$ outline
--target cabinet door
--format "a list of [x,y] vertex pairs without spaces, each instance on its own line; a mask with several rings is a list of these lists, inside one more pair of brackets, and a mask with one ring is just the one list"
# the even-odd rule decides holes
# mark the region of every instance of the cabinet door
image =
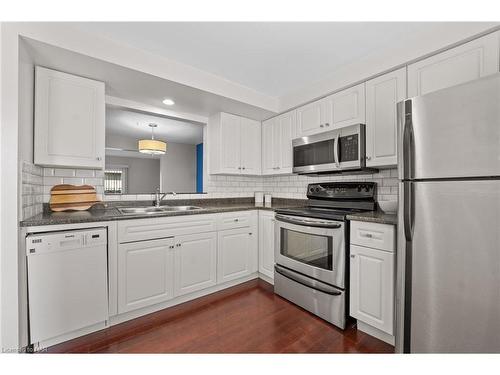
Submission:
[[257,234],[252,232],[251,227],[220,231],[218,234],[218,254],[217,277],[217,282],[222,283],[237,279],[248,275],[257,271],[258,245],[257,238]]
[[273,158],[273,126],[275,119],[270,119],[262,122],[262,175],[268,175],[273,174],[275,165]]
[[221,155],[220,166],[220,173],[235,174],[240,174],[241,170],[241,149],[240,140],[241,134],[240,123],[240,117],[231,114],[221,113],[220,123],[220,151]]
[[412,97],[426,94],[438,90],[456,85],[498,72],[499,68],[499,33],[497,32],[477,39],[410,65],[408,67],[408,96]]
[[389,73],[366,82],[366,159],[367,166],[373,167],[378,166],[393,166],[397,165],[397,110],[396,103],[405,99],[406,93],[406,68],[400,69]]
[[217,236],[215,231],[209,233],[195,234],[175,237],[175,262],[174,260],[175,270],[174,293],[176,297],[210,287],[216,285],[216,267],[217,245]]
[[332,128],[337,128],[360,123],[365,123],[365,87],[363,83],[332,95],[324,99],[325,103],[324,112],[328,117],[331,112],[331,121],[325,120],[325,126],[328,130]]
[[367,324],[383,331],[389,334],[393,335],[394,303],[394,254],[389,252],[353,245],[351,245],[350,270],[350,315],[355,318]]
[[319,100],[305,105],[297,109],[297,122],[298,132],[299,136],[306,136],[314,134],[319,133],[325,130],[325,126],[323,121],[325,116],[323,112],[324,112],[323,104],[324,104],[323,100]]
[[82,168],[104,168],[105,114],[104,83],[36,66],[35,98],[34,155],[35,164],[51,166],[62,166]]
[[265,212],[261,211],[259,214],[259,272],[267,276],[272,279],[274,278],[274,227],[275,221],[274,216],[274,212]]
[[173,259],[174,253],[173,238],[154,240],[120,244],[118,248],[118,312],[122,313],[136,309],[152,305],[171,299],[173,296]]
[[280,137],[279,135],[280,148],[279,146],[280,154],[280,169],[278,170],[280,174],[287,174],[292,173],[293,163],[293,156],[292,141],[296,136],[296,111],[292,111],[284,114],[278,117]]
[[281,135],[279,118],[274,118],[264,122],[262,126],[262,140],[263,150],[262,173],[266,175],[274,175],[279,173],[281,158],[281,144],[280,140]]
[[240,138],[241,158],[241,174],[250,175],[261,175],[261,126],[260,122],[244,118],[241,118],[241,134]]

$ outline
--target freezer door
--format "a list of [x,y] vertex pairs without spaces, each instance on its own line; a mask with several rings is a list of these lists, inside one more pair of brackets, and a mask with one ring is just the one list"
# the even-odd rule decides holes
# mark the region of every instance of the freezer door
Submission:
[[398,118],[399,156],[402,161],[400,169],[400,179],[411,179],[454,178],[488,176],[500,176],[500,73],[474,81],[407,100],[398,104]]
[[413,189],[407,189],[414,195],[413,230],[410,248],[411,254],[411,327],[410,347],[411,352],[441,353],[458,352],[473,352],[500,353],[500,180],[478,180],[455,182],[444,181],[438,182],[424,182],[406,183],[414,185]]

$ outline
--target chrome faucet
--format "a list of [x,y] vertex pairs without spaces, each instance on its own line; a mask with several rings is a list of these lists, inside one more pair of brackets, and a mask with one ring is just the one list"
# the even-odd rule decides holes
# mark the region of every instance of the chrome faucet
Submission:
[[154,207],[159,207],[161,206],[161,202],[163,199],[167,194],[171,194],[175,196],[176,194],[175,192],[165,193],[161,193],[159,188],[157,188],[155,195]]
[[156,207],[160,207],[161,205],[161,201],[166,195],[166,193],[160,193],[160,189],[158,187],[155,194],[155,198],[154,205]]

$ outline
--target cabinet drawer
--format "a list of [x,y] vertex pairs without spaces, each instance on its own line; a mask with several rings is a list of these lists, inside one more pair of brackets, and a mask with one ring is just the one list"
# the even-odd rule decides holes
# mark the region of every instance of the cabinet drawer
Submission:
[[352,244],[393,252],[395,251],[395,229],[393,225],[368,222],[355,221],[351,221],[350,242]]
[[241,212],[236,212],[221,214],[217,217],[217,229],[218,231],[238,228],[247,227],[251,226],[252,222],[252,211],[247,211],[243,212],[239,211]]
[[118,224],[118,239],[119,243],[156,239],[175,236],[197,233],[216,231],[216,221],[214,215],[197,215],[158,218],[127,220],[120,221]]

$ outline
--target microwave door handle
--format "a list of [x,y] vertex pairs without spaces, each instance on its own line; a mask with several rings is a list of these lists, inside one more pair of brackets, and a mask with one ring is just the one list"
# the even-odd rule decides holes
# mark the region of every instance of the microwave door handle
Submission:
[[339,153],[340,139],[340,134],[338,134],[334,139],[334,157],[335,163],[337,168],[340,168],[340,157]]

